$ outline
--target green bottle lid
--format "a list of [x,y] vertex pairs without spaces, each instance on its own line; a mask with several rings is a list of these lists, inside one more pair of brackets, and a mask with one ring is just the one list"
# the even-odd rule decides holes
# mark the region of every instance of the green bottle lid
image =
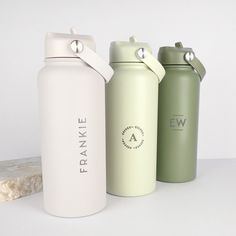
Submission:
[[159,49],[158,58],[161,63],[161,64],[165,65],[172,64],[189,64],[187,60],[186,61],[186,57],[194,57],[194,53],[192,49],[193,48],[184,48],[181,42],[177,42],[176,44],[175,42],[175,47],[162,47]]
[[136,53],[138,49],[142,48],[146,50],[151,53],[152,53],[150,46],[147,43],[143,42],[137,42],[135,38],[134,37],[130,37],[129,41],[115,41],[111,42],[110,49],[110,61],[111,63],[120,62],[141,62],[139,58],[137,57]]
[[195,55],[195,54],[192,49],[193,48],[184,48],[181,42],[177,42],[176,44],[175,42],[175,47],[160,47],[158,55],[158,59],[162,65],[179,65],[177,64],[184,65],[189,65],[199,74],[201,82],[204,77],[206,73],[205,67],[204,66],[201,62]]

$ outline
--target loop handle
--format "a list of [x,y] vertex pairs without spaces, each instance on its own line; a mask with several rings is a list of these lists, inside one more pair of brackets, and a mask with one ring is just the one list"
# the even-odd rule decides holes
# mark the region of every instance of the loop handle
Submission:
[[141,48],[137,50],[136,53],[137,58],[141,61],[155,73],[158,79],[159,83],[160,83],[163,78],[165,74],[165,70],[164,68],[158,60],[148,51],[144,48]]
[[198,73],[200,77],[200,81],[202,81],[206,73],[206,72],[205,68],[201,62],[195,55],[193,52],[187,52],[184,57],[185,61],[190,65],[192,66],[194,70]]
[[108,83],[112,76],[114,72],[112,68],[101,58],[92,50],[81,42],[82,41],[76,40],[75,40],[71,42],[70,46],[72,50],[78,58],[80,58],[86,63],[99,73],[104,79],[106,83]]

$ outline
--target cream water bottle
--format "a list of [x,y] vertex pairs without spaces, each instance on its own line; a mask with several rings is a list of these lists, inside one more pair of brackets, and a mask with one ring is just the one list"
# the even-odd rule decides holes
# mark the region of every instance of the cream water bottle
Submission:
[[44,206],[46,211],[53,215],[64,217],[77,217],[89,215],[99,211],[104,208],[106,201],[105,137],[105,82],[108,82],[112,75],[113,71],[110,66],[101,59],[95,52],[95,43],[91,36],[78,35],[73,29],[71,34],[53,33],[48,33],[46,37],[45,63],[45,67],[40,71],[38,79],[41,128],[41,148],[42,164],[44,196]]

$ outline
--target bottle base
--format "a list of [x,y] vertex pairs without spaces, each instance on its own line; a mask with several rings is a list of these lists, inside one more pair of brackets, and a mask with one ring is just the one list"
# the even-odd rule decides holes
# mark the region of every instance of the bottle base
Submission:
[[49,215],[56,217],[63,218],[81,218],[94,215],[101,212],[102,211],[106,208],[106,203],[104,206],[100,208],[86,213],[80,214],[62,214],[58,212],[54,212],[49,210],[44,207],[44,212],[48,214]]
[[161,182],[170,183],[184,183],[194,181],[196,178],[196,176],[192,176],[194,177],[183,179],[177,179],[165,178],[157,177],[157,181]]
[[119,192],[120,193],[113,191],[107,191],[108,194],[119,197],[140,197],[151,194],[155,191],[156,187],[156,186],[155,184],[154,188],[151,189],[151,190],[143,192],[129,192],[131,193]]

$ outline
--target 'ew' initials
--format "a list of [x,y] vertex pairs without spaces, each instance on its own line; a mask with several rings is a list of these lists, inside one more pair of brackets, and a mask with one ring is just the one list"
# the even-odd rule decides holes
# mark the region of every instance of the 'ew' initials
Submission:
[[170,120],[170,127],[173,128],[180,128],[178,129],[184,128],[185,124],[186,125],[187,120],[186,118],[182,119],[184,118],[173,118],[171,119]]

